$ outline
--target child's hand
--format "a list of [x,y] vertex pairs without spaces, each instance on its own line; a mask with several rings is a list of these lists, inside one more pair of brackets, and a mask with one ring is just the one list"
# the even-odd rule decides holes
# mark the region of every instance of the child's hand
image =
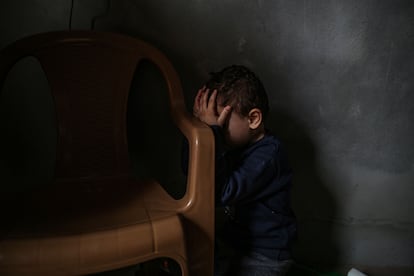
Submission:
[[202,98],[204,94],[208,94],[208,89],[204,86],[200,89],[199,89],[197,94],[194,100],[193,109],[193,114],[196,118],[200,118],[199,117],[201,106],[201,98]]
[[193,112],[194,116],[198,118],[201,121],[209,125],[218,125],[222,127],[228,119],[231,112],[231,107],[229,106],[224,107],[220,114],[218,111],[216,98],[217,96],[217,90],[214,90],[209,98],[209,89],[203,86],[198,92],[195,98],[193,108]]

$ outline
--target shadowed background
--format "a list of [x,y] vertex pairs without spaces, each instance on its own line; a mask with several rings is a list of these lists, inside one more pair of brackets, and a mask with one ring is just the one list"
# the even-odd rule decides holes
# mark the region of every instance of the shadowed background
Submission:
[[[181,78],[189,109],[196,92],[210,72],[231,64],[245,64],[260,76],[269,94],[271,109],[268,125],[288,146],[292,166],[295,172],[293,198],[294,208],[299,220],[299,238],[295,247],[297,262],[317,267],[342,266],[362,267],[369,271],[395,269],[392,275],[414,270],[414,217],[413,213],[414,183],[414,54],[414,3],[408,0],[385,1],[329,0],[324,1],[204,0],[185,1],[149,0],[54,0],[5,0],[0,2],[0,48],[23,36],[46,31],[69,29],[89,29],[118,32],[145,39],[155,45],[171,59]],[[36,60],[28,58],[19,63],[6,81],[0,105],[0,191],[5,192],[28,189],[48,183],[53,173],[55,130],[54,112],[47,82]],[[158,166],[169,168],[157,176],[164,181],[170,193],[179,198],[185,188],[179,165],[181,136],[171,125],[167,115],[166,100],[163,96],[163,83],[158,83],[157,70],[145,64],[147,74],[132,83],[128,112],[128,128],[133,171],[139,175],[159,171]],[[148,99],[134,92],[140,84],[150,91]],[[149,139],[158,141],[160,146],[152,150],[143,146]],[[154,127],[143,128],[148,117],[154,121]],[[161,106],[155,105],[161,99]]]

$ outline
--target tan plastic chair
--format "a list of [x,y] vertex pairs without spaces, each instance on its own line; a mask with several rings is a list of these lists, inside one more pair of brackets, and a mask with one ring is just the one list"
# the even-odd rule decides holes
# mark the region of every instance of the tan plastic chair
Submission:
[[[54,184],[46,190],[34,192],[14,199],[7,195],[2,195],[0,250],[0,275],[75,275],[95,273],[124,267],[160,257],[172,258],[180,264],[183,275],[213,275],[214,204],[214,140],[210,129],[190,116],[186,110],[179,79],[175,70],[163,54],[148,44],[134,38],[118,34],[83,31],[64,31],[40,34],[22,39],[5,48],[0,55],[0,88],[8,72],[17,61],[27,56],[33,56],[40,62],[51,87],[56,113],[58,134],[57,153]],[[189,141],[190,149],[190,161],[186,193],[182,199],[175,200],[168,195],[155,180],[136,180],[130,175],[126,133],[126,111],[129,89],[137,64],[144,59],[148,59],[158,66],[167,83],[172,117],[174,122]]]

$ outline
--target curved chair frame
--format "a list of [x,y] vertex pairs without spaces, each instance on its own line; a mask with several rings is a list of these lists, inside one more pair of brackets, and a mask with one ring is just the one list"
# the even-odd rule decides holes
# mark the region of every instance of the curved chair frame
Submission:
[[[138,39],[119,34],[89,31],[60,31],[34,35],[17,41],[0,51],[0,88],[13,65],[24,57],[33,56],[39,61],[50,84],[56,112],[58,134],[56,163],[54,183],[46,190],[30,192],[15,199],[8,195],[3,195],[2,210],[3,225],[0,231],[0,275],[74,275],[95,273],[123,267],[160,257],[170,257],[180,264],[183,275],[213,275],[214,219],[214,138],[210,128],[192,117],[186,110],[179,77],[168,59],[157,49]],[[136,180],[130,175],[126,131],[126,118],[127,100],[131,81],[137,65],[142,59],[147,59],[157,65],[167,83],[171,114],[174,122],[189,142],[190,151],[186,193],[180,200],[173,200],[154,179]]]

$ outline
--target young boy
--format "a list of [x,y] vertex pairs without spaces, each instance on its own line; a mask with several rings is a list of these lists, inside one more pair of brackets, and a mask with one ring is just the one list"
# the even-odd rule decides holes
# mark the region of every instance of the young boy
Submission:
[[205,86],[199,90],[195,99],[193,109],[194,116],[211,127],[214,133],[216,141],[216,201],[218,206],[222,206],[225,213],[225,221],[216,234],[215,275],[247,276],[254,275],[285,275],[291,263],[290,247],[296,235],[296,221],[290,206],[291,171],[288,162],[286,153],[279,140],[266,129],[264,122],[268,112],[268,99],[261,81],[246,67],[233,65],[211,75]]

